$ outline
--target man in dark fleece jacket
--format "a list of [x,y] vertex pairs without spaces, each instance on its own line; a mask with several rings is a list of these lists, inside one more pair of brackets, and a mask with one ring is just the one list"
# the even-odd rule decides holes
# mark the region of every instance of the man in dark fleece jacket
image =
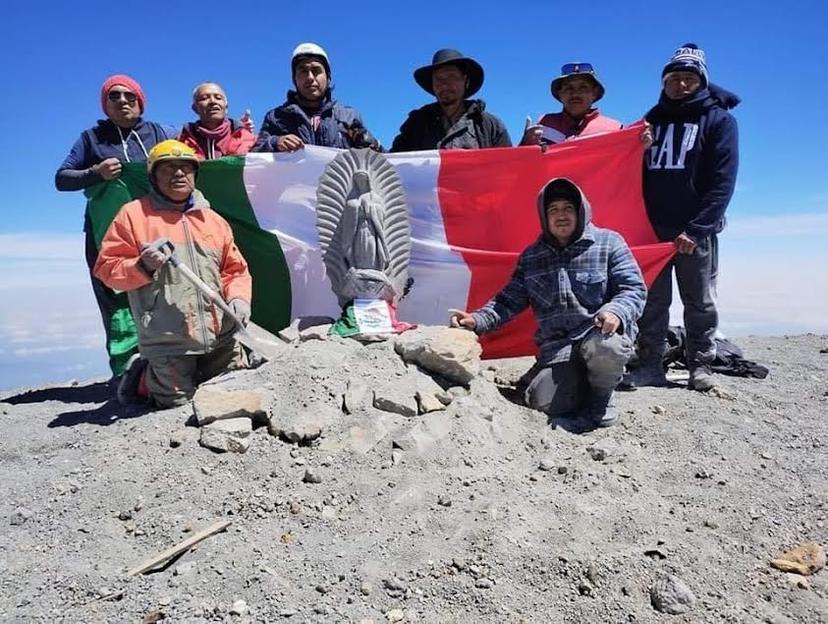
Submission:
[[303,149],[305,145],[313,145],[345,149],[352,148],[369,148],[381,150],[379,143],[366,128],[358,111],[333,99],[331,67],[326,51],[315,43],[307,42],[297,46],[292,55],[291,63],[292,79],[295,89],[288,91],[286,102],[266,113],[257,141],[251,152],[292,152]]
[[473,313],[453,311],[450,324],[473,330],[480,334],[496,329],[530,306],[538,323],[535,341],[540,351],[536,365],[523,377],[529,381],[524,397],[528,405],[555,418],[578,418],[568,426],[587,429],[614,425],[619,417],[610,404],[614,389],[622,377],[626,362],[632,354],[637,322],[644,305],[646,290],[640,270],[628,246],[618,233],[592,225],[590,205],[580,189],[568,179],[556,178],[546,184],[539,195],[538,206],[542,232],[539,238],[520,255],[510,283],[495,297]]
[[472,149],[511,146],[511,139],[502,121],[485,110],[485,103],[481,100],[467,99],[482,87],[484,76],[483,68],[474,60],[453,49],[441,49],[434,54],[432,64],[418,69],[414,72],[414,77],[419,86],[435,97],[437,101],[410,112],[407,120],[403,123],[390,151],[395,152],[442,149]]
[[666,385],[662,359],[665,352],[672,291],[672,273],[674,269],[684,309],[684,319],[687,335],[687,360],[690,372],[689,387],[701,391],[710,390],[715,384],[710,367],[715,355],[714,337],[718,323],[717,310],[711,292],[711,284],[718,262],[717,235],[725,225],[725,212],[734,190],[738,165],[738,132],[735,118],[727,110],[739,104],[739,98],[723,89],[709,83],[704,52],[694,44],[686,44],[677,50],[663,70],[663,90],[657,105],[647,113],[646,120],[653,125],[654,142],[646,154],[643,187],[649,217],[660,240],[674,240],[678,253],[651,286],[644,313],[639,323],[641,332],[638,339],[639,367],[628,377],[632,385]]
[[[150,150],[158,143],[177,136],[177,129],[142,119],[147,100],[139,83],[127,75],[112,75],[103,82],[100,94],[102,109],[107,118],[99,121],[96,126],[83,132],[57,170],[55,177],[57,191],[76,191],[120,177],[122,163],[128,162],[145,161]],[[137,352],[137,336],[133,337],[134,348],[124,350],[130,338],[118,335],[121,325],[113,315],[120,306],[115,292],[92,274],[98,253],[89,215],[85,212],[84,223],[86,260],[94,293],[103,322],[110,359],[109,363],[114,376],[119,376],[130,357]]]

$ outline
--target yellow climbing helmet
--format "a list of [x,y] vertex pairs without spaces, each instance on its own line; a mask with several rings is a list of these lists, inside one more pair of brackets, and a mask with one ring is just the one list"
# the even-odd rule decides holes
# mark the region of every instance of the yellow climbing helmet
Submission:
[[197,168],[199,161],[194,150],[185,144],[175,139],[169,139],[156,144],[150,151],[147,158],[147,168],[150,176],[154,168],[159,162],[175,160],[192,162]]

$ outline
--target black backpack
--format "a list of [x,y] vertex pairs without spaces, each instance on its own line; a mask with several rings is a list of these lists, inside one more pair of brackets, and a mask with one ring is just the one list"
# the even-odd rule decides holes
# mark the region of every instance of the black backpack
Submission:
[[[766,378],[769,372],[768,368],[757,363],[744,358],[742,350],[730,340],[715,338],[716,348],[716,356],[711,365],[712,372],[726,375],[762,379]],[[668,347],[663,360],[665,368],[671,365],[682,368],[687,368],[686,353],[686,330],[680,326],[669,326],[667,339]]]

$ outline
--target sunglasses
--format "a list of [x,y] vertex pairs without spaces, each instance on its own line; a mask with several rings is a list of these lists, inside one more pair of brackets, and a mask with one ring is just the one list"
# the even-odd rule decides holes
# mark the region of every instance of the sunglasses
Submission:
[[133,92],[124,91],[110,90],[107,95],[108,100],[112,102],[118,102],[123,98],[127,103],[132,104],[136,103],[137,97]]
[[169,160],[167,161],[163,161],[157,164],[158,169],[164,170],[170,174],[176,174],[179,170],[186,174],[190,174],[195,172],[197,167],[194,163],[187,161]]
[[564,75],[580,73],[594,74],[595,71],[591,63],[567,63],[562,66],[561,70],[561,74]]

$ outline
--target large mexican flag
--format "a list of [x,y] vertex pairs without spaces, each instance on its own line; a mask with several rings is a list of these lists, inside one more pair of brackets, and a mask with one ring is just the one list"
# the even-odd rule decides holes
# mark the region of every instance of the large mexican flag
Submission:
[[[658,242],[647,217],[641,193],[642,146],[638,138],[640,127],[555,145],[544,152],[534,147],[463,151],[427,151],[385,155],[401,176],[407,195],[412,231],[411,276],[414,284],[397,311],[400,320],[425,324],[446,324],[449,308],[473,309],[483,304],[507,283],[520,252],[538,237],[540,229],[536,205],[538,192],[550,178],[564,176],[578,184],[592,202],[594,223],[619,231],[631,247],[649,285],[673,254],[673,244]],[[286,326],[293,318],[309,315],[340,316],[340,311],[326,275],[319,249],[315,207],[317,181],[339,150],[311,147],[292,154],[255,154],[204,162],[196,182],[213,207],[231,223],[238,245],[248,261],[253,277],[253,320],[273,332]],[[147,192],[148,186],[144,163],[125,164],[121,179],[89,188],[87,195],[96,240],[100,242],[112,218],[123,203]],[[534,352],[531,336],[536,325],[529,311],[502,329],[484,338],[484,357],[518,356]],[[116,335],[110,351],[118,362],[136,347],[136,338],[124,297],[124,308],[113,320]]]

